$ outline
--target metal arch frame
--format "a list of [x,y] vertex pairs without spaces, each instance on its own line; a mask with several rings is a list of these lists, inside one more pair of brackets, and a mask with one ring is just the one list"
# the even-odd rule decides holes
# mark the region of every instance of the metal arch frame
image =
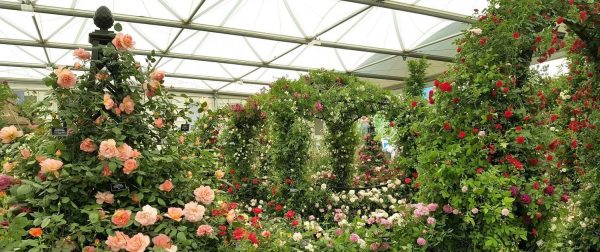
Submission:
[[[14,82],[19,84],[34,85],[39,85],[39,87],[45,87],[42,79],[28,78],[1,77],[0,76],[0,80],[3,81]],[[178,92],[196,94],[209,95],[211,99],[215,93],[210,90],[203,90],[183,88],[175,88],[171,87],[171,88],[167,87],[168,90],[172,92]],[[246,98],[254,94],[249,93],[225,92],[220,92],[219,95],[230,97]],[[31,91],[46,91],[50,89],[28,89]]]
[[418,14],[449,20],[466,23],[474,23],[477,21],[474,19],[457,13],[436,9],[430,8],[398,2],[393,2],[377,0],[339,0],[342,1],[349,2],[377,7],[384,8],[401,11]]
[[[196,75],[184,74],[170,73],[166,73],[167,78],[168,77],[188,79],[204,80],[222,82],[228,82],[237,81],[236,79],[232,78],[219,77],[209,76]],[[12,62],[0,61],[0,66],[13,67],[25,68],[34,69],[46,69],[50,67],[56,67],[54,66],[38,63],[30,63]],[[257,81],[253,81],[249,80],[243,82],[246,83],[255,85],[270,86],[270,82]]]
[[[269,33],[240,29],[193,23],[187,24],[180,21],[138,16],[119,14],[114,14],[114,20],[120,21],[169,27],[174,28],[181,28],[185,29],[247,37],[299,44],[308,44],[323,34],[318,34],[310,38],[305,38]],[[320,41],[320,46],[341,49],[402,56],[417,58],[425,57],[429,59],[449,62],[453,60],[451,57],[447,57],[420,53],[420,54],[384,48],[373,47],[349,44],[345,44],[331,41]],[[37,5],[33,7],[35,12],[40,13],[90,18],[95,14],[91,11],[74,9],[66,9],[48,6]],[[6,1],[0,1],[0,9],[21,10],[20,4]],[[381,6],[376,2],[366,1],[371,6]],[[412,9],[422,9],[419,7],[411,6]]]

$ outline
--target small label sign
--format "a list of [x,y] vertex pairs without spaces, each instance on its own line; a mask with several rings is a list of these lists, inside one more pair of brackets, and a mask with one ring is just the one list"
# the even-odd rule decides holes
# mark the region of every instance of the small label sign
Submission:
[[55,136],[68,136],[68,129],[65,127],[52,127],[51,130],[52,135]]
[[186,132],[190,130],[190,124],[182,124],[181,127],[181,131],[182,131]]
[[125,190],[127,188],[125,184],[121,183],[114,183],[112,184],[111,185],[110,191],[111,190],[113,192]]

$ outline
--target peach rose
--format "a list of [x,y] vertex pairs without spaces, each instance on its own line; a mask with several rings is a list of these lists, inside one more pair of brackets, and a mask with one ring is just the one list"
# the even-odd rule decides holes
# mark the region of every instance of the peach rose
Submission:
[[149,84],[149,87],[150,91],[154,92],[155,91],[160,87],[160,82],[159,82],[156,80],[151,80]]
[[98,204],[105,204],[103,203],[109,204],[113,204],[114,202],[114,195],[110,192],[97,192],[95,196],[97,205]]
[[208,236],[212,234],[213,233],[213,229],[212,226],[208,225],[200,225],[197,230],[196,232],[197,236],[201,236],[200,237],[204,236]]
[[136,44],[135,43],[132,38],[131,35],[120,33],[118,33],[112,41],[112,43],[115,47],[116,49],[120,51],[124,51],[132,48]]
[[103,104],[105,108],[105,109],[109,110],[113,108],[115,104],[110,95],[111,94],[104,94],[103,99]]
[[0,131],[0,138],[2,141],[2,143],[6,144],[10,143],[20,137],[23,136],[23,131],[19,130],[13,125],[2,128]]
[[132,172],[138,168],[138,164],[136,160],[134,159],[129,159],[124,162],[123,173],[128,175],[132,173]]
[[119,152],[119,156],[118,156],[120,160],[125,161],[131,158],[133,149],[128,145],[125,143],[123,144],[117,148],[118,152]]
[[165,216],[173,220],[178,222],[181,221],[182,218],[184,214],[183,210],[180,208],[173,207],[169,207]]
[[135,216],[135,221],[139,223],[143,226],[149,226],[155,224],[158,219],[158,210],[148,205],[145,205],[142,209],[142,211],[137,212]]
[[96,248],[92,246],[87,246],[85,247],[84,247],[82,251],[85,252],[96,252]]
[[133,150],[131,154],[131,158],[137,158],[141,156],[141,154],[138,150],[134,149]]
[[112,139],[107,139],[109,140],[103,141],[101,142],[99,150],[99,155],[100,157],[108,159],[116,157],[120,154],[116,146],[116,142]]
[[215,177],[220,180],[221,179],[225,176],[225,172],[219,169],[220,170],[215,171]]
[[237,213],[232,209],[233,210],[229,210],[226,216],[226,221],[230,224],[234,223],[233,222],[237,217]]
[[83,140],[80,145],[80,150],[84,151],[85,152],[91,153],[97,150],[97,147],[94,142],[89,138],[87,138]]
[[170,249],[172,247],[172,243],[171,238],[163,234],[159,234],[159,235],[155,237],[152,240],[153,245],[154,243],[154,248]]
[[105,72],[100,72],[95,75],[96,80],[101,81],[107,80],[109,78],[109,74]]
[[41,172],[44,173],[52,172],[56,172],[63,166],[63,162],[59,161],[60,160],[50,159],[48,158],[46,159],[40,163],[41,168]]
[[108,236],[106,242],[105,242],[113,252],[116,252],[122,249],[126,249],[127,243],[130,238],[125,234],[123,232],[117,231],[116,231],[114,236]]
[[116,210],[111,219],[111,222],[118,227],[123,227],[127,225],[130,219],[132,213],[130,210],[118,209],[120,210]]
[[162,81],[163,80],[165,76],[165,72],[161,70],[154,70],[154,71],[150,73],[150,77],[154,80],[158,81]]
[[138,233],[132,237],[127,241],[126,250],[126,251],[131,252],[144,252],[149,245],[150,244],[150,240],[149,236],[143,235],[142,233]]
[[42,236],[43,232],[42,228],[36,227],[34,228],[29,229],[28,233],[33,237],[36,237],[37,238]]
[[183,210],[186,220],[187,220],[191,222],[196,222],[201,221],[203,217],[206,209],[205,210],[204,206],[200,205],[195,202],[190,202],[186,204],[185,203],[184,210]]
[[15,165],[15,163],[11,162],[7,162],[3,164],[3,168],[4,172],[8,173],[12,171],[14,169]]
[[161,128],[165,127],[164,126],[162,118],[158,118],[154,120],[155,126],[160,129]]
[[185,137],[182,135],[178,137],[178,140],[180,144],[184,144],[185,141]]
[[135,105],[134,101],[133,101],[129,95],[125,97],[122,102],[119,106],[119,108],[127,114],[131,114],[134,111]]
[[167,192],[170,192],[173,188],[174,187],[172,182],[170,181],[172,180],[166,180],[160,185],[158,186],[159,190]]
[[57,84],[62,88],[70,88],[74,87],[77,81],[77,79],[75,75],[68,69],[61,67],[54,71],[57,76]]
[[20,150],[20,153],[23,159],[28,159],[32,155],[30,150],[26,148],[24,148]]
[[196,188],[193,193],[195,197],[196,201],[197,201],[205,205],[209,205],[210,204],[214,201],[215,195],[213,190],[208,186],[201,186],[197,188]]
[[83,61],[91,59],[91,55],[90,52],[89,52],[84,49],[80,48],[73,50],[73,56]]

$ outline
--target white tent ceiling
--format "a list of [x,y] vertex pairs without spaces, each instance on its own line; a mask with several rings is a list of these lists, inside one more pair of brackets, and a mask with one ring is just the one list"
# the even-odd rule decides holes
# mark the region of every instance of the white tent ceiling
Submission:
[[294,78],[310,69],[324,68],[351,73],[385,87],[396,87],[407,75],[405,59],[425,57],[432,61],[428,73],[432,76],[443,72],[456,53],[452,42],[472,21],[469,17],[475,9],[485,9],[486,0],[407,0],[385,1],[361,0],[136,0],[119,1],[113,0],[62,0],[12,1],[0,0],[0,79],[41,79],[53,65],[73,65],[72,48],[88,47],[88,33],[96,29],[91,18],[98,7],[103,5],[109,7],[125,33],[131,34],[136,42],[135,52],[141,58],[155,48],[160,59],[158,67],[167,72],[167,85],[177,88],[207,92],[225,92],[247,94],[261,92],[271,81],[283,76]]

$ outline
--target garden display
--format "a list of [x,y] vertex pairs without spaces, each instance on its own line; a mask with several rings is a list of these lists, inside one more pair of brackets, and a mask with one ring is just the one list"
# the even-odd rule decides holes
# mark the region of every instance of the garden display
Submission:
[[[355,76],[330,70],[313,70],[297,78],[281,78],[273,82],[268,91],[249,97],[246,102],[211,111],[206,103],[196,104],[184,94],[185,106],[177,106],[166,86],[164,71],[158,69],[154,51],[141,62],[132,53],[137,39],[123,31],[120,24],[100,25],[103,36],[93,50],[77,49],[73,51],[74,65],[57,67],[44,81],[52,93],[41,103],[20,109],[34,121],[28,126],[3,124],[0,133],[0,159],[3,169],[0,179],[0,251],[398,251],[597,251],[600,246],[600,168],[598,95],[600,88],[600,3],[593,1],[553,0],[489,0],[489,8],[473,13],[477,21],[456,40],[458,54],[446,73],[432,80],[434,88],[424,95],[426,60],[408,61],[410,74],[402,94],[396,95]],[[528,67],[532,61],[544,62],[558,52],[568,55],[570,73],[559,77],[547,77]],[[176,120],[191,121],[191,107],[198,107],[202,115],[189,131],[182,131]],[[382,135],[389,136],[396,155],[385,154],[380,142]],[[315,120],[322,120],[326,129],[322,139],[313,138]],[[361,134],[358,119],[368,123],[368,132]],[[378,129],[375,118],[384,118],[385,124]],[[11,98],[3,85],[1,99]]]

